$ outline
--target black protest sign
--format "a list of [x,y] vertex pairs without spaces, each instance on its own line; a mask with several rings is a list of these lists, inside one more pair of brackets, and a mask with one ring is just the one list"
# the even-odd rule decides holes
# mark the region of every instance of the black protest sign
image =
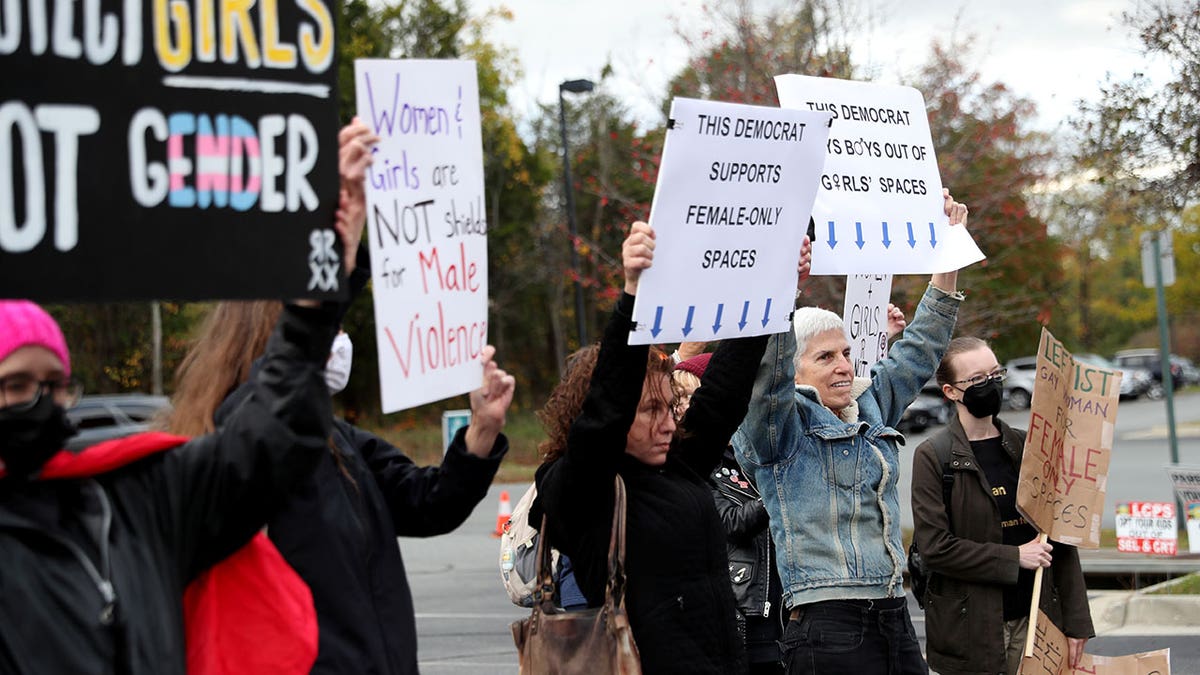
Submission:
[[0,33],[0,297],[73,300],[335,297],[341,293],[340,243],[333,227],[338,195],[337,157],[336,6],[329,0],[90,0],[80,2],[6,1]]

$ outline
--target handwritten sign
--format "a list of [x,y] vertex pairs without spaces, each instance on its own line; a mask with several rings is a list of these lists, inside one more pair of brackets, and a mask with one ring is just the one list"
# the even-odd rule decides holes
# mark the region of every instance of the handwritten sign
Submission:
[[0,39],[0,225],[0,297],[77,300],[336,297],[343,293],[340,244],[333,227],[338,192],[335,5],[327,0],[298,3],[224,3],[216,14],[212,0],[132,1],[122,2],[7,2]]
[[1177,543],[1177,518],[1174,504],[1167,502],[1129,502],[1117,504],[1115,521],[1118,551],[1172,556],[1176,555]]
[[1024,675],[1170,675],[1170,650],[1166,649],[1120,656],[1098,656],[1084,653],[1074,668],[1070,666],[1067,636],[1039,609],[1036,620],[1033,655],[1024,657],[1018,673]]
[[1017,506],[1029,522],[1056,541],[1087,548],[1098,548],[1120,387],[1121,373],[1077,361],[1050,332],[1043,328],[1037,358],[1037,373],[1017,492]]
[[800,248],[810,214],[823,159],[830,114],[676,98],[673,105],[649,222],[657,234],[654,266],[642,274],[633,314],[636,325],[630,336],[630,345],[715,339],[775,333],[790,329],[789,315],[793,307]]
[[480,355],[487,342],[487,224],[484,206],[481,132],[476,67],[472,61],[394,60],[356,60],[355,69],[358,116],[381,137],[367,179],[368,228],[371,253],[382,409],[387,413],[464,393],[482,385]]
[[844,312],[845,331],[851,350],[851,362],[854,366],[855,376],[868,377],[872,366],[886,355],[888,347],[887,320],[887,310],[892,282],[892,275],[852,275],[847,278]]
[[817,236],[813,243],[813,275],[868,273],[906,274],[948,272],[985,258],[964,227],[950,227],[943,210],[942,186],[923,98],[919,91],[910,87],[787,74],[774,78],[781,106],[789,109],[830,112],[834,120],[827,143],[828,152],[813,212]]

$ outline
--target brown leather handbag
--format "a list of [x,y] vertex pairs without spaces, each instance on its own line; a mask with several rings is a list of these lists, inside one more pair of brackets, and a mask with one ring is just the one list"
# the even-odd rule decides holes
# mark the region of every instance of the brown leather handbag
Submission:
[[626,496],[624,482],[618,474],[615,478],[615,500],[609,550],[609,573],[604,604],[600,607],[567,612],[555,607],[554,600],[555,585],[550,558],[550,545],[547,541],[545,516],[542,522],[539,538],[538,567],[539,588],[535,593],[535,604],[530,617],[514,622],[511,626],[519,657],[521,675],[564,675],[585,674],[641,675],[640,658],[624,605]]

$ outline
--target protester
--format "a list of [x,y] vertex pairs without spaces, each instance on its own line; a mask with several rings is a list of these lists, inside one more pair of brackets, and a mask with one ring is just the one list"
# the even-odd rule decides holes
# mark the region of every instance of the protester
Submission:
[[[69,350],[57,323],[39,307],[26,301],[0,301],[0,524],[0,673],[181,674],[186,671],[183,611],[185,587],[203,571],[245,545],[323,454],[333,418],[322,372],[336,328],[336,310],[307,300],[282,309],[255,377],[247,383],[245,401],[216,432],[189,440],[155,432],[90,447],[77,454],[58,450],[75,431],[64,412],[77,400],[81,389],[72,377]],[[363,221],[347,216],[347,197],[361,181],[370,157],[365,145],[343,143],[339,164],[344,199],[335,224],[347,251],[358,247]],[[349,272],[355,264],[350,256],[343,262]]]
[[912,488],[914,538],[931,576],[925,599],[927,654],[930,666],[942,675],[1018,672],[1025,645],[1033,591],[1034,569],[1044,567],[1040,607],[1068,637],[1070,665],[1076,665],[1088,638],[1094,634],[1085,584],[1075,546],[1038,542],[1038,532],[1017,511],[1016,495],[1025,435],[998,418],[1005,372],[985,341],[970,336],[952,339],[936,373],[944,395],[955,403],[956,414],[946,427],[918,446],[913,459]]
[[[726,536],[726,548],[729,561],[728,573],[738,613],[739,633],[743,636],[751,675],[783,673],[778,642],[782,635],[781,597],[782,587],[775,565],[775,551],[770,539],[767,513],[753,479],[738,465],[731,445],[727,446],[718,465],[710,474],[713,498]],[[679,417],[685,414],[691,397],[698,387],[712,354],[703,353],[676,364],[673,374],[679,398],[677,409]]]
[[[312,673],[417,673],[417,643],[413,603],[396,537],[427,537],[448,533],[462,524],[485,495],[509,444],[501,432],[514,390],[514,379],[496,366],[490,344],[482,352],[483,387],[470,395],[471,423],[455,435],[439,466],[420,467],[386,440],[335,418],[328,446],[313,472],[300,482],[268,524],[268,536],[312,591],[319,631],[319,649]],[[243,404],[248,391],[240,386],[253,371],[253,360],[261,353],[263,329],[279,311],[278,303],[221,303],[209,317],[198,340],[181,365],[168,429],[182,434],[224,426]],[[331,394],[337,394],[348,382],[352,347],[349,336],[340,332],[328,357],[324,375]],[[351,285],[359,286],[366,282],[365,259],[360,261]]]
[[[733,441],[740,465],[753,471],[768,513],[789,617],[782,644],[785,667],[789,673],[861,672],[927,673],[906,605],[901,576],[905,565],[897,490],[900,434],[895,428],[904,411],[933,373],[950,338],[962,294],[956,292],[957,272],[935,274],[902,338],[872,370],[870,378],[854,378],[842,317],[826,310],[806,306],[794,312],[794,331],[771,337],[759,369],[749,413]],[[967,207],[954,201],[945,191],[945,211],[952,225],[966,222]]]
[[727,340],[717,349],[676,435],[670,357],[654,347],[628,345],[632,308],[641,272],[652,265],[655,237],[648,224],[636,222],[623,246],[625,285],[599,347],[588,347],[573,355],[566,374],[540,413],[549,438],[541,446],[546,458],[536,475],[539,497],[535,511],[547,514],[549,540],[571,558],[579,585],[591,606],[600,606],[604,598],[614,495],[614,476],[619,474],[626,484],[628,521],[625,598],[645,673],[739,673],[746,669],[728,574],[726,552],[720,522],[706,478],[714,468],[745,411],[765,337]]

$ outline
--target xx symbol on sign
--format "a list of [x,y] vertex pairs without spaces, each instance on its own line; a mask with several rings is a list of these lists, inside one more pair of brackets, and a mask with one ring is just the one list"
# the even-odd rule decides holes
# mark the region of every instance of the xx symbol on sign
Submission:
[[308,286],[308,290],[318,289],[324,291],[338,290],[339,259],[334,248],[335,234],[331,229],[320,229],[311,231],[309,242],[312,248],[309,257],[309,266],[312,274]]

